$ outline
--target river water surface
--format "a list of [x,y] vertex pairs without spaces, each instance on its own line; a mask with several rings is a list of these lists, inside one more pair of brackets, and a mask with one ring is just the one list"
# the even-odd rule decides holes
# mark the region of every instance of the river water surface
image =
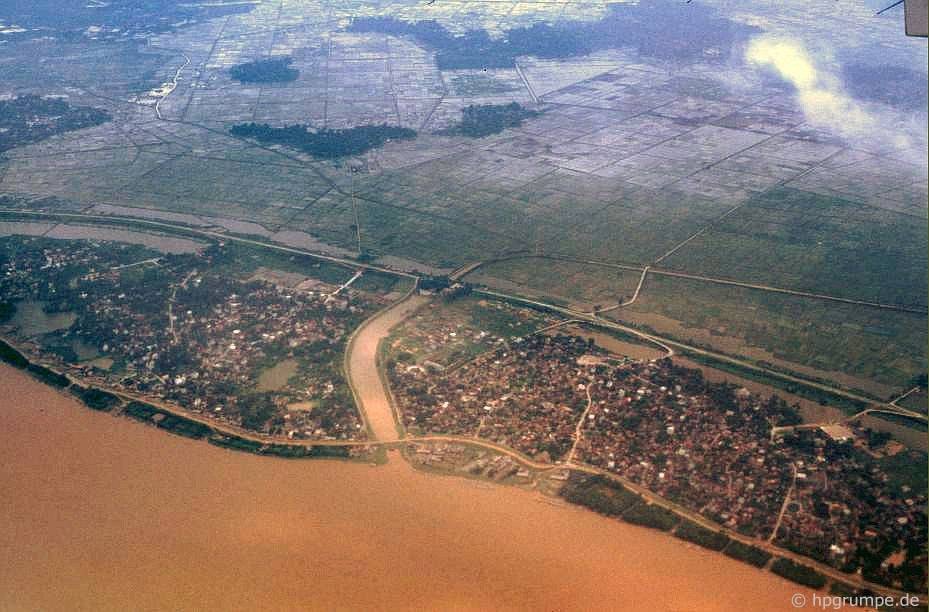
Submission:
[[543,503],[535,493],[416,472],[394,452],[388,466],[375,467],[331,461],[292,461],[242,454],[179,438],[140,424],[91,411],[13,369],[0,367],[0,610],[288,609],[543,610],[786,610],[797,587],[770,574],[684,544],[665,535],[613,521],[578,508]]

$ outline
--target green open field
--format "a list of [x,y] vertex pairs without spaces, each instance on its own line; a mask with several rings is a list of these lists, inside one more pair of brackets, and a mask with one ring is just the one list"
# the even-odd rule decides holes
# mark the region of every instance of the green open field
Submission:
[[[360,247],[369,255],[401,257],[436,272],[516,253],[537,253],[675,270],[863,300],[924,306],[927,300],[926,165],[897,150],[845,142],[797,113],[794,90],[758,80],[755,68],[728,63],[746,81],[740,88],[717,76],[721,65],[706,57],[678,62],[627,46],[568,61],[521,57],[518,69],[448,70],[439,67],[432,51],[408,37],[346,31],[346,22],[361,9],[287,0],[256,5],[252,11],[124,38],[112,31],[103,39],[25,35],[0,46],[0,76],[13,94],[66,95],[71,103],[104,108],[114,119],[106,124],[7,151],[0,161],[0,195],[14,196],[27,207],[76,210],[109,205],[128,215],[131,207],[204,227],[224,224],[227,230],[349,256]],[[885,397],[901,391],[926,365],[926,317],[652,276],[634,306],[613,315],[657,331]],[[527,258],[486,265],[469,278],[496,288],[585,309],[614,304],[635,288],[636,272]],[[252,121],[277,126],[296,123],[334,130],[381,123],[416,130],[419,136],[338,160],[318,161],[286,147],[264,147],[229,135],[230,125]],[[451,31],[473,27],[495,36],[565,9],[554,5],[467,4],[451,1],[430,6],[430,15]],[[518,126],[482,139],[447,134],[468,105],[515,103],[540,113]],[[240,83],[231,77],[230,67],[273,55],[287,56],[300,75],[288,83]],[[420,10],[407,3],[386,0],[367,7],[363,13],[406,19]],[[577,18],[599,19],[605,7],[572,5]],[[401,290],[367,275],[356,286]]]
[[500,302],[491,302],[471,297],[464,297],[449,302],[433,301],[418,310],[392,332],[385,345],[387,349],[386,358],[401,362],[421,364],[428,361],[445,366],[456,364],[499,346],[503,340],[527,335],[552,322],[543,314],[524,309],[519,309]]
[[817,300],[736,287],[716,285],[700,281],[650,275],[638,299],[633,305],[608,314],[612,318],[644,325],[671,336],[710,346],[722,352],[744,354],[759,361],[778,362],[809,375],[837,380],[841,384],[887,397],[906,386],[913,377],[926,369],[927,324],[925,316]]
[[911,410],[925,414],[925,413],[929,412],[929,398],[927,398],[927,393],[925,389],[921,389],[910,394],[902,400],[898,401],[898,405]]
[[[441,225],[451,220],[455,226],[473,228],[474,233],[488,237],[488,242],[473,250],[470,244],[455,240],[462,230],[451,233],[454,249],[445,248],[446,256],[456,263],[496,256],[515,250],[541,246],[546,252],[618,262],[645,263],[669,249],[724,210],[726,206],[702,197],[640,187],[619,179],[587,175],[567,169],[560,169],[523,157],[532,154],[532,146],[517,138],[492,145],[492,150],[456,153],[409,168],[358,181],[357,193],[368,202],[387,202],[404,216],[417,213],[437,226],[433,231],[443,232]],[[417,236],[406,233],[405,238],[413,238],[414,244],[399,245],[407,256],[418,260],[431,254],[416,245]],[[556,120],[548,113],[531,123]]]
[[664,266],[693,273],[727,278],[805,291],[892,304],[925,305],[927,290],[927,222],[925,217],[891,211],[835,197],[829,197],[794,189],[778,189],[756,198],[707,232],[682,248],[664,262]]
[[504,291],[517,289],[523,295],[545,298],[550,302],[590,309],[596,305],[610,306],[630,297],[634,293],[640,274],[635,271],[534,257],[523,257],[486,264],[466,277],[467,281],[486,285],[491,288]]

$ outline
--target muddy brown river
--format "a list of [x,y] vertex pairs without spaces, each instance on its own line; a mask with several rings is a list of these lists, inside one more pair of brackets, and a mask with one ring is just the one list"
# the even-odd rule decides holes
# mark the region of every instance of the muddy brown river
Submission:
[[551,505],[532,492],[415,472],[394,452],[388,466],[376,467],[330,461],[292,461],[241,454],[173,436],[135,422],[93,412],[15,370],[0,365],[0,606],[0,610],[312,609],[337,610],[786,610],[797,587],[776,577],[655,532],[623,524],[575,507]]

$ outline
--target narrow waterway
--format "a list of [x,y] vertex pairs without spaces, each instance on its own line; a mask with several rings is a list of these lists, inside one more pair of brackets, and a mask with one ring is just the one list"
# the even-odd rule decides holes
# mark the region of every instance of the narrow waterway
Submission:
[[399,437],[390,401],[380,376],[377,361],[377,352],[380,341],[388,335],[391,329],[403,320],[408,315],[428,301],[428,297],[414,295],[383,311],[367,321],[356,333],[349,345],[347,361],[347,373],[351,384],[355,392],[358,404],[375,439],[381,441],[395,441]]
[[339,610],[790,610],[789,598],[798,588],[776,577],[655,532],[623,524],[578,508],[542,503],[535,493],[416,472],[395,454],[388,466],[375,467],[330,461],[272,459],[233,452],[173,436],[129,420],[96,413],[7,366],[0,366],[0,525],[0,610],[302,609]]

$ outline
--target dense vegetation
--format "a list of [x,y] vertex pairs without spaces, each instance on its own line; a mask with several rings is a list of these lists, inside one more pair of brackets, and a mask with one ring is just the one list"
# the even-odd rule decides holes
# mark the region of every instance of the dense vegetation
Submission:
[[682,539],[715,551],[720,551],[730,542],[730,538],[723,533],[705,528],[695,523],[688,521],[684,521],[676,530],[674,535]]
[[215,434],[208,439],[209,443],[222,448],[282,458],[348,458],[352,455],[347,447],[318,445],[312,446],[281,444],[265,444],[231,435]]
[[261,431],[277,411],[273,394],[266,392],[250,392],[240,397],[238,403],[238,409],[242,422],[243,427],[253,430]]
[[254,139],[264,144],[281,144],[308,153],[316,157],[330,159],[359,154],[381,146],[389,140],[400,140],[416,138],[417,133],[412,129],[384,124],[359,126],[346,129],[326,129],[311,131],[307,126],[298,124],[277,128],[264,124],[248,123],[233,126],[230,131],[235,136]]
[[545,24],[536,24],[528,28],[520,28],[509,30],[504,38],[493,40],[485,30],[471,30],[460,36],[455,36],[436,21],[404,22],[390,17],[367,17],[353,20],[349,30],[359,32],[379,32],[412,37],[425,46],[436,50],[436,61],[439,68],[445,70],[477,68],[513,68],[517,56],[526,55],[549,58],[568,57],[589,54],[593,49],[578,32],[567,26],[553,26]]
[[65,375],[55,372],[44,366],[32,363],[26,366],[26,371],[42,382],[51,386],[63,389],[70,385],[70,379]]
[[15,303],[11,302],[4,301],[0,301],[0,323],[5,323],[11,320],[15,316],[16,312],[16,307]]
[[218,434],[211,436],[208,440],[209,443],[222,448],[246,452],[258,453],[263,445],[262,443],[235,436]]
[[[865,402],[841,396],[819,388],[789,381],[754,370],[708,356],[696,353],[688,353],[687,357],[698,363],[701,363],[722,371],[729,372],[749,380],[754,380],[762,383],[823,405],[830,405],[852,414],[859,412],[868,406]],[[799,415],[794,409],[793,413],[785,413],[778,423],[778,426],[798,424]],[[764,366],[774,368],[769,363]]]
[[682,521],[676,514],[662,507],[647,503],[642,497],[626,488],[619,483],[602,476],[583,476],[573,472],[560,494],[567,501],[581,505],[608,516],[619,516],[624,520],[633,524],[668,531]]
[[1,361],[19,369],[25,369],[29,364],[29,362],[19,351],[0,339],[0,361]]
[[276,57],[263,60],[258,60],[233,66],[230,70],[232,78],[244,83],[261,83],[288,82],[296,80],[299,75],[299,71],[291,67],[292,57]]
[[34,143],[58,134],[99,125],[110,120],[111,116],[104,110],[91,107],[72,107],[65,100],[58,98],[46,98],[34,95],[27,95],[0,102],[0,153],[15,147]]
[[479,138],[499,133],[508,128],[521,126],[525,119],[537,116],[540,112],[527,109],[517,103],[497,104],[470,105],[462,110],[462,117],[461,122],[452,128],[449,132],[475,138]]
[[76,396],[88,407],[95,410],[107,412],[118,406],[121,400],[117,396],[113,394],[94,387],[84,387],[74,383],[69,390],[72,393]]
[[663,531],[669,531],[675,527],[681,520],[676,514],[669,510],[660,506],[643,502],[630,506],[622,515],[623,520],[633,524],[656,529]]
[[133,401],[126,406],[125,413],[129,416],[140,421],[152,423],[165,430],[175,434],[194,439],[204,438],[212,432],[211,428],[195,421],[168,413],[144,402]]
[[[0,4],[0,20],[27,28],[52,29],[65,40],[85,37],[88,26],[99,26],[98,38],[128,38],[136,34],[171,31],[183,26],[195,23],[199,20],[250,12],[254,6],[250,3],[195,3],[184,0],[121,0],[114,2],[63,2],[59,0],[3,0]],[[34,32],[25,32],[22,36],[35,36]]]
[[756,28],[718,17],[713,9],[694,3],[682,8],[681,3],[664,0],[645,0],[635,5],[613,5],[599,22],[566,22],[552,25],[543,23],[507,30],[502,37],[493,40],[485,30],[472,30],[456,37],[436,21],[406,22],[392,18],[370,17],[354,19],[348,30],[358,32],[378,32],[414,38],[421,44],[436,51],[436,61],[439,69],[512,68],[518,56],[533,56],[543,58],[563,58],[587,55],[598,50],[621,47],[635,47],[643,54],[664,59],[686,60],[695,56],[712,55],[719,58],[727,57],[736,42],[756,32]]
[[17,368],[24,370],[45,384],[59,388],[66,388],[71,384],[70,379],[66,376],[55,372],[43,366],[32,363],[18,351],[4,341],[0,340],[0,361]]
[[620,484],[603,476],[581,476],[577,473],[572,473],[571,477],[562,489],[560,494],[567,501],[584,506],[606,516],[619,516],[632,505],[642,499],[636,494],[631,492]]
[[785,558],[777,558],[771,566],[771,571],[787,579],[802,585],[817,589],[821,588],[825,585],[826,579],[818,572],[806,566],[794,562]]
[[729,544],[724,550],[724,554],[735,559],[748,563],[757,567],[764,567],[771,558],[771,554],[757,547],[740,542],[736,540],[731,540]]

